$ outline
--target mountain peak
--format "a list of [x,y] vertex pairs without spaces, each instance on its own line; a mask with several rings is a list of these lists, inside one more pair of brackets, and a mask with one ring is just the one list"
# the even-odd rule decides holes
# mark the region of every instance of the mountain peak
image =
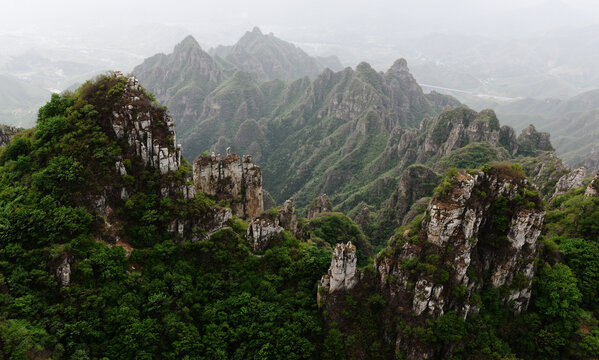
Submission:
[[403,58],[399,58],[401,59],[396,60],[390,68],[389,70],[391,71],[402,72],[409,72],[409,69],[407,65],[407,61]]
[[175,50],[192,49],[201,49],[201,47],[197,41],[192,35],[188,35],[178,44],[176,45]]
[[259,35],[263,35],[262,31],[260,30],[258,26],[254,26],[254,27],[251,32],[252,34]]

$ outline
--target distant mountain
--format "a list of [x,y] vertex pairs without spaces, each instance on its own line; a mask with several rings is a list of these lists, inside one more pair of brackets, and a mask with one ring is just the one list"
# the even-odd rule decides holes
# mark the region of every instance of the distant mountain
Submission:
[[187,36],[183,41],[175,46],[173,53],[166,55],[161,53],[147,59],[133,70],[134,74],[141,80],[142,84],[156,96],[160,103],[164,104],[176,115],[177,123],[181,128],[182,132],[201,116],[202,110],[202,104],[204,100],[225,78],[220,66],[215,62],[209,54],[202,50],[200,46],[192,36]]
[[[320,193],[327,193],[336,210],[348,211],[367,206],[377,209],[396,191],[401,173],[412,164],[426,164],[440,173],[453,166],[474,167],[489,161],[510,159],[517,154],[519,141],[512,129],[499,127],[499,122],[492,111],[477,113],[461,106],[454,98],[434,92],[425,94],[412,76],[404,59],[399,59],[385,72],[378,72],[366,63],[337,72],[326,69],[312,81],[305,77],[289,82],[279,80],[262,81],[259,77],[233,67],[227,68],[219,61],[214,61],[189,37],[170,55],[159,55],[146,61],[135,70],[142,83],[166,103],[175,104],[170,110],[179,127],[178,136],[187,158],[194,158],[206,150],[223,154],[229,146],[236,153],[250,153],[263,168],[264,185],[278,204],[292,196],[302,210]],[[460,152],[464,158],[457,162],[451,154],[469,144],[480,142],[489,144],[471,147]],[[202,95],[192,102],[184,93]],[[539,147],[527,140],[533,153]],[[454,108],[462,109],[455,112],[442,111]],[[152,74],[170,74],[166,78]],[[253,36],[264,37],[255,30]],[[200,88],[202,81],[210,87]],[[182,80],[195,78],[198,82]]]
[[4,75],[0,75],[0,123],[26,127],[32,126],[36,117],[38,108],[50,98],[51,92],[33,85],[26,81],[10,76]]
[[[565,100],[551,99],[542,100],[530,99],[525,99],[513,102],[497,104],[496,111],[506,124],[521,128],[533,123],[537,128],[550,132],[558,155],[572,166],[588,164],[591,159],[597,157],[596,151],[593,154],[593,147],[599,144],[599,89],[586,92]],[[599,166],[591,166],[591,171],[599,171]],[[591,163],[598,162],[599,158],[591,160]]]
[[247,32],[234,46],[218,46],[210,51],[211,55],[220,58],[222,62],[227,63],[240,70],[248,72],[258,79],[263,80],[281,79],[291,81],[306,76],[313,78],[328,66],[333,70],[339,70],[343,68],[338,58],[334,56],[325,58],[317,58],[309,56],[301,49],[290,43],[280,39],[271,34],[263,34],[257,26],[251,32]]

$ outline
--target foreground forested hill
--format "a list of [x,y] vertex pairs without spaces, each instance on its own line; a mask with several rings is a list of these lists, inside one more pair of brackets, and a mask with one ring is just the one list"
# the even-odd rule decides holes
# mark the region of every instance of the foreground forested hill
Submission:
[[[231,216],[230,203],[189,191],[190,165],[180,156],[170,115],[134,79],[113,73],[88,82],[75,92],[55,96],[40,110],[36,128],[18,132],[0,152],[0,356],[7,359],[129,359],[134,358],[201,359],[381,359],[519,359],[598,358],[599,332],[596,301],[599,215],[598,178],[560,182],[558,195],[542,195],[518,163],[491,163],[470,171],[449,170],[445,178],[429,178],[437,187],[413,220],[399,227],[377,255],[372,252],[371,239],[343,213],[330,213],[326,205],[313,210],[310,219],[300,217],[292,230],[282,230],[270,238],[263,249],[257,250],[247,226],[257,226],[255,220]],[[501,157],[534,140],[541,147],[543,136],[534,133],[507,143],[493,114],[460,108],[439,116],[462,129],[477,129],[476,134],[497,134],[496,143],[482,139],[461,150]],[[528,156],[523,159],[525,168],[547,167],[556,160],[542,151],[545,160]],[[294,210],[279,208],[259,215],[265,221]],[[537,170],[536,184],[553,182],[543,170]],[[416,180],[427,174],[427,169],[412,167],[409,172]],[[469,157],[451,160],[442,155],[439,170]],[[459,166],[472,167],[488,158],[476,156]],[[144,148],[140,139],[152,138],[156,147]],[[450,150],[446,142],[433,144]]]

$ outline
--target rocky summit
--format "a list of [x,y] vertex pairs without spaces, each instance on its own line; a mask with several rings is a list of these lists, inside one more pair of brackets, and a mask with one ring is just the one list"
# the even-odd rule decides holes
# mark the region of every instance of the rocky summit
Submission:
[[464,319],[480,311],[480,293],[484,288],[506,289],[500,300],[509,305],[514,313],[525,311],[529,305],[533,279],[536,269],[535,259],[538,255],[540,245],[538,239],[541,232],[545,213],[541,208],[538,192],[525,178],[521,169],[507,165],[502,167],[493,167],[474,172],[457,172],[448,177],[430,202],[426,213],[394,236],[387,247],[375,258],[372,272],[359,275],[356,271],[352,244],[339,244],[335,249],[329,272],[322,278],[318,292],[319,305],[325,308],[331,322],[341,322],[341,326],[346,326],[348,322],[339,312],[346,307],[347,296],[366,297],[378,294],[385,300],[385,309],[381,314],[379,330],[390,346],[405,353],[408,359],[449,357],[450,353],[439,353],[407,337],[398,324],[418,325],[452,311]]

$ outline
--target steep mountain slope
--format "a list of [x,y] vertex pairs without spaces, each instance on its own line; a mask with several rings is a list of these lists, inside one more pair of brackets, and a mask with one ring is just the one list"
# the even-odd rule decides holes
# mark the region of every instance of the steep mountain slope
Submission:
[[265,35],[256,26],[252,31],[246,32],[237,43],[232,46],[219,46],[211,50],[210,54],[217,57],[218,61],[224,62],[226,67],[231,66],[249,73],[256,78],[262,80],[282,79],[288,81],[292,81],[304,76],[315,77],[323,70],[328,67],[335,71],[341,69],[342,65],[336,57],[331,57],[322,59],[311,57],[299,48],[292,44],[277,38],[272,33]]
[[225,78],[221,69],[213,59],[204,51],[193,37],[189,36],[176,46],[171,55],[158,54],[145,60],[143,64],[136,67],[133,72],[141,80],[143,85],[153,93],[159,101],[167,106],[175,116],[177,125],[181,127],[180,132],[193,125],[194,121],[201,115],[201,105],[204,100]]
[[37,110],[50,96],[51,92],[31,84],[26,81],[10,76],[4,75],[0,75],[0,122],[6,124],[28,127],[32,125],[31,119],[34,118]]
[[[320,193],[328,193],[336,210],[356,212],[358,208],[369,207],[376,212],[397,188],[400,175],[410,164],[425,164],[440,173],[454,166],[463,167],[480,166],[486,162],[510,159],[518,155],[536,155],[537,150],[552,150],[546,136],[538,134],[534,129],[517,139],[512,128],[501,127],[493,111],[475,112],[464,107],[436,116],[445,109],[458,107],[460,103],[453,98],[437,93],[425,94],[410,73],[405,60],[400,58],[384,73],[376,71],[366,63],[336,72],[327,69],[311,82],[307,77],[286,84],[283,80],[262,81],[239,69],[220,83],[203,101],[188,104],[196,118],[193,122],[180,120],[179,135],[186,155],[192,158],[207,150],[223,154],[229,148],[238,153],[251,153],[264,168],[264,186],[279,204],[292,196],[302,210]],[[170,63],[160,64],[163,73],[174,72]],[[256,33],[244,38],[244,43],[264,35]],[[175,107],[175,120],[180,112]],[[386,227],[385,234],[393,229]]]
[[[457,172],[445,179],[445,183],[432,199],[424,216],[419,217],[410,227],[400,230],[374,261],[374,266],[363,273],[354,266],[352,243],[337,245],[329,272],[320,280],[318,293],[319,305],[325,307],[328,323],[347,333],[356,335],[346,348],[345,355],[356,354],[361,358],[373,358],[375,354],[369,344],[376,340],[382,353],[395,353],[397,357],[407,359],[448,358],[456,349],[451,347],[432,346],[426,337],[418,338],[413,332],[416,327],[431,327],[435,320],[452,317],[463,319],[477,315],[481,308],[480,295],[483,290],[505,288],[504,292],[495,300],[509,306],[515,314],[526,310],[530,301],[532,281],[535,271],[535,261],[540,245],[537,239],[541,231],[544,214],[538,194],[528,185],[521,168],[507,167],[489,167],[479,172]],[[364,314],[358,314],[362,321],[354,321],[342,313],[357,310],[365,305]],[[376,299],[377,312],[367,311],[372,299]],[[459,322],[452,318],[449,327],[459,326]]]

